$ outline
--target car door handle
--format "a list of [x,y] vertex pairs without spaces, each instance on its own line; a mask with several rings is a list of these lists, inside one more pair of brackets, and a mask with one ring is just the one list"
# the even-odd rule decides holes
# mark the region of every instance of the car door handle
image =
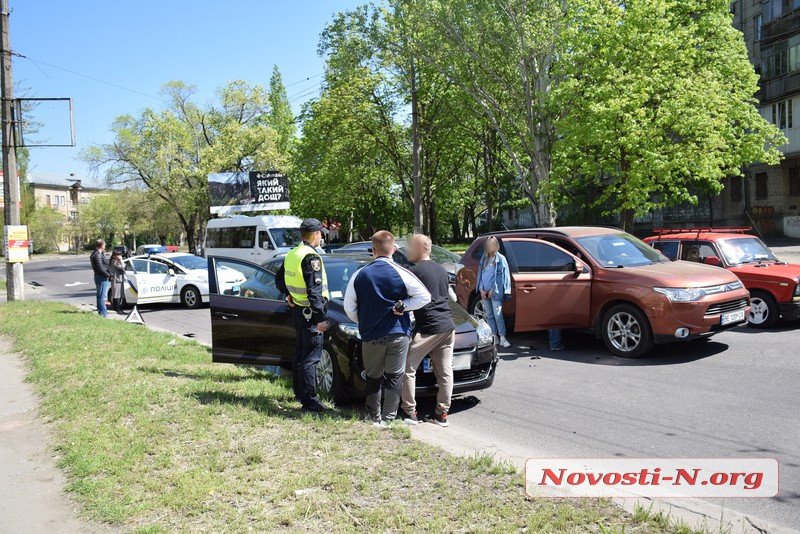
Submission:
[[534,290],[536,290],[536,286],[530,285],[523,285],[525,286],[520,286],[520,289],[524,292],[528,293]]
[[238,314],[228,313],[219,312],[215,312],[213,315],[220,318],[224,320],[228,320],[236,318],[238,318]]

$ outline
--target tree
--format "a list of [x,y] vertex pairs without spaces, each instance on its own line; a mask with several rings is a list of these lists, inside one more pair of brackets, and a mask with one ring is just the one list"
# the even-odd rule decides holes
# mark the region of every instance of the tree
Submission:
[[190,251],[195,253],[202,241],[206,222],[210,215],[207,182],[208,174],[216,172],[236,172],[268,168],[279,169],[284,168],[288,160],[277,151],[277,135],[269,123],[268,94],[263,88],[236,81],[218,91],[216,102],[202,108],[192,100],[196,89],[181,82],[171,82],[165,85],[163,92],[169,102],[163,110],[146,109],[137,117],[127,115],[117,118],[112,127],[116,139],[112,143],[92,147],[83,155],[95,168],[103,171],[109,184],[144,186],[174,210],[186,235]]
[[683,202],[697,202],[697,191],[719,193],[724,176],[740,175],[742,166],[754,162],[776,163],[780,157],[776,147],[786,142],[781,133],[759,115],[754,97],[759,79],[749,62],[742,35],[732,27],[728,0],[638,0],[622,2],[615,0],[593,0],[571,2],[565,39],[570,43],[569,52],[555,68],[562,81],[554,93],[554,105],[565,112],[555,123],[559,136],[554,152],[554,176],[548,191],[563,203],[572,203],[585,191],[597,192],[582,201],[594,207],[601,206],[609,213],[621,213],[621,227],[630,230],[634,217],[656,208]]
[[556,81],[552,75],[553,64],[563,51],[560,36],[565,26],[566,0],[426,0],[420,3],[423,17],[433,25],[434,31],[428,33],[437,41],[424,47],[426,61],[471,96],[497,133],[517,176],[520,188],[530,200],[538,226],[552,226],[555,222],[555,211],[544,187],[550,179],[552,143],[555,137],[554,122],[556,112],[549,101]]
[[47,207],[42,207],[34,210],[30,215],[28,221],[29,231],[34,247],[34,251],[38,253],[58,251],[61,239],[64,232],[64,228],[65,220],[63,215],[51,208]]
[[295,139],[297,129],[294,117],[278,65],[274,65],[269,87],[268,100],[270,105],[269,118],[269,123],[273,128],[277,135],[277,150],[284,156],[288,155]]
[[92,197],[88,203],[79,207],[78,222],[80,232],[86,241],[90,242],[94,239],[103,238],[111,245],[122,241],[129,220],[128,215],[129,204],[122,197],[122,192],[116,191]]

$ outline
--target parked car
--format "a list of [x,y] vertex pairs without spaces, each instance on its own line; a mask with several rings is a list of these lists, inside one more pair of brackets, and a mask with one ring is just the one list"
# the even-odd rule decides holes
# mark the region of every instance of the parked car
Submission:
[[203,250],[205,255],[237,258],[261,264],[266,262],[278,255],[286,253],[299,244],[301,237],[299,228],[302,222],[299,217],[284,215],[275,215],[253,216],[236,215],[231,217],[208,220]]
[[[200,307],[202,303],[207,303],[209,298],[207,261],[201,257],[186,253],[165,253],[159,254],[133,257],[125,260],[124,300],[126,305],[137,305],[155,303],[181,303],[187,308],[192,309]],[[222,269],[218,277],[218,286],[228,289],[245,281],[244,274],[228,269]]]
[[[637,238],[618,229],[595,227],[560,227],[497,232],[492,234],[500,241],[501,251],[508,259],[512,282],[512,298],[504,304],[503,310],[516,332],[561,328],[589,329],[602,339],[613,354],[633,358],[643,356],[657,343],[686,340],[709,335],[745,322],[749,308],[749,293],[735,275],[720,268],[699,264],[675,263]],[[461,261],[464,266],[458,271],[456,292],[459,302],[478,318],[483,316],[482,303],[476,292],[476,273],[486,236],[481,236],[469,247]]]
[[[431,256],[431,260],[440,264],[447,270],[451,285],[455,285],[455,274],[460,260],[459,256],[438,245],[432,245]],[[359,253],[372,254],[372,245],[370,241],[362,241],[347,244],[340,248],[334,251],[338,254]],[[408,258],[407,240],[403,239],[396,239],[397,250],[393,255],[393,260],[399,264],[407,268],[414,265]]]
[[167,251],[166,247],[159,244],[147,244],[145,245],[140,245],[137,249],[135,255],[146,255],[166,253]]
[[[212,358],[214,362],[261,365],[278,365],[290,369],[295,343],[295,333],[290,309],[275,284],[275,273],[281,262],[276,260],[263,266],[237,259],[209,257],[211,322],[212,326]],[[365,384],[361,374],[364,369],[358,327],[346,315],[343,308],[343,295],[350,277],[368,261],[358,257],[325,255],[323,261],[327,272],[331,299],[327,310],[331,327],[325,337],[323,356],[317,368],[318,390],[333,397],[339,403],[354,396],[364,396]],[[491,387],[494,379],[498,359],[491,332],[487,324],[472,317],[455,302],[451,306],[456,326],[454,361],[454,394]],[[417,372],[417,395],[435,395],[437,388],[429,363],[423,360]],[[219,282],[227,270],[244,273],[246,281],[226,289]]]
[[746,233],[750,228],[722,228],[656,229],[657,234],[644,240],[672,260],[698,262],[725,268],[735,274],[749,291],[751,301],[748,324],[756,328],[766,328],[774,325],[780,318],[791,320],[800,318],[800,265],[781,262],[758,237]]

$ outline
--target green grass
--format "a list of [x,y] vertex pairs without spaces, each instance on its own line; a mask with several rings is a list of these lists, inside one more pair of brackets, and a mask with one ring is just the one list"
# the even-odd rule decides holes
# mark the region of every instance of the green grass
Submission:
[[6,282],[5,278],[0,278],[0,291],[5,291],[7,288]]
[[506,532],[527,529],[531,532],[674,532],[670,523],[643,513],[639,519],[625,513],[606,500],[526,499],[522,473],[486,454],[463,459],[413,439],[405,427],[380,432],[347,415],[319,418],[301,416],[287,381],[245,368],[211,364],[207,348],[135,325],[103,319],[62,304],[25,302],[0,305],[0,333],[11,336],[30,367],[29,379],[41,395],[43,415],[52,423],[61,468],[68,472],[69,489],[82,504],[86,516],[135,532],[207,531],[220,532],[288,530],[311,531],[439,531]]

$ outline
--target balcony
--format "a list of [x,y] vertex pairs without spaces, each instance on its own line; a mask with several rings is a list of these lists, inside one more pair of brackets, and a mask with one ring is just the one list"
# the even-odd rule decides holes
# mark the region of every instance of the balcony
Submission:
[[768,46],[774,43],[788,38],[796,34],[800,33],[800,9],[769,22],[763,24],[762,29],[761,47]]
[[764,104],[779,100],[787,96],[800,92],[800,71],[798,71],[781,77],[766,81],[760,81],[760,89],[756,96],[762,104]]

